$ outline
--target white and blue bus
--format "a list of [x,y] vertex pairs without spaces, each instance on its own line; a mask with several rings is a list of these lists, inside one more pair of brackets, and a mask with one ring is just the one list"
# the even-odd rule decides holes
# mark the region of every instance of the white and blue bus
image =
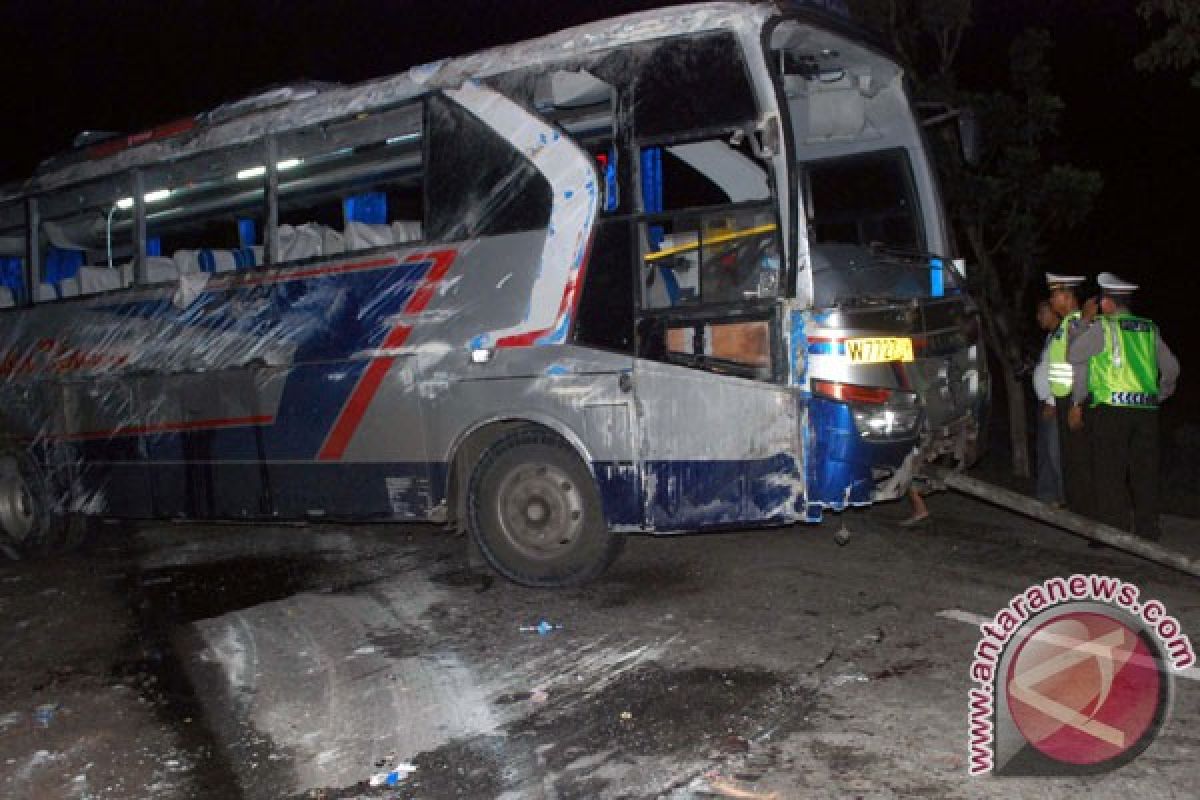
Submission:
[[976,314],[955,270],[934,173],[897,64],[838,17],[790,3],[723,3],[680,6],[592,24],[349,87],[305,85],[280,88],[139,134],[82,141],[0,196],[0,391],[7,444],[0,459],[0,526],[15,549],[43,548],[69,518],[427,520],[464,528],[499,573],[528,585],[569,585],[596,577],[616,556],[627,532],[665,533],[817,521],[827,511],[898,497],[926,459],[972,460],[988,385]]

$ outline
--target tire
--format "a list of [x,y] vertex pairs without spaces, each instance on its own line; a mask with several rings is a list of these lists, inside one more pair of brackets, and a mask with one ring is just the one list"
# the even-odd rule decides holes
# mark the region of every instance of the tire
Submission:
[[85,531],[83,519],[73,519],[59,512],[53,487],[45,471],[28,452],[15,449],[0,451],[0,534],[3,538],[4,552],[12,558],[42,557],[72,550],[82,544]]
[[562,440],[548,431],[529,428],[507,435],[487,449],[472,472],[468,488],[468,530],[489,564],[504,577],[523,586],[556,588],[582,585],[600,575],[616,559],[624,545],[624,535],[609,530],[603,515],[598,491],[590,470]]

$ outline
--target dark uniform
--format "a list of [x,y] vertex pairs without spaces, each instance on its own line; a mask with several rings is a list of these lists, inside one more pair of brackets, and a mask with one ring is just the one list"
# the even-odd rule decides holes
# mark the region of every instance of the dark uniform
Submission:
[[[1076,513],[1087,515],[1094,504],[1091,448],[1087,434],[1083,431],[1072,431],[1067,423],[1074,383],[1074,368],[1068,358],[1069,341],[1080,334],[1085,326],[1078,308],[1054,308],[1062,317],[1060,326],[1052,335],[1046,351],[1047,372],[1050,389],[1056,404],[1060,461],[1064,494],[1067,507]],[[1046,273],[1047,286],[1052,294],[1052,306],[1056,305],[1053,293],[1060,292],[1066,293],[1061,299],[1075,305],[1074,290],[1086,280],[1083,276],[1064,275]]]
[[1125,531],[1131,528],[1139,535],[1151,539],[1160,538],[1158,497],[1159,463],[1158,405],[1173,393],[1180,366],[1152,321],[1129,313],[1125,300],[1137,287],[1107,272],[1097,278],[1105,297],[1105,312],[1070,343],[1068,355],[1074,368],[1073,405],[1088,405],[1084,418],[1092,449],[1092,473],[1095,481],[1092,518]]

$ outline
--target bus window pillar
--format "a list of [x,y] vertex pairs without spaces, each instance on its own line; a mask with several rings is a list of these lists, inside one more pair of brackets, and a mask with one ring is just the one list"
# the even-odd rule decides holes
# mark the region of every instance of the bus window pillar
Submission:
[[26,254],[24,274],[25,290],[24,297],[17,300],[25,305],[32,305],[35,300],[41,277],[41,228],[38,202],[36,198],[28,198],[26,206]]
[[142,285],[148,283],[148,278],[146,252],[146,218],[144,180],[140,170],[133,170],[131,175],[132,183],[132,195],[134,199],[134,266],[135,284]]
[[278,227],[279,210],[278,201],[278,146],[275,136],[268,136],[265,143],[266,153],[266,172],[265,176],[266,214],[264,238],[265,252],[263,261],[267,264],[275,264],[279,260]]

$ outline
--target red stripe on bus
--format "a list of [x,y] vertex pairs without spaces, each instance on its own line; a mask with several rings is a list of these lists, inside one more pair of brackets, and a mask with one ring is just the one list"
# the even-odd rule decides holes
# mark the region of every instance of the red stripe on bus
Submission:
[[223,277],[209,281],[205,290],[272,284],[323,276],[343,274],[358,271],[364,271],[395,266],[400,262],[394,257],[390,256],[365,261],[345,263],[284,272],[270,275],[260,275],[248,274],[244,277]]
[[[358,382],[330,431],[317,456],[318,461],[338,460],[342,457],[373,400],[386,375],[396,360],[394,356],[382,356],[373,359]],[[417,313],[425,309],[433,298],[437,283],[441,281],[456,257],[456,251],[449,250],[411,254],[405,260],[406,264],[429,259],[434,262],[418,287],[400,312],[405,315]],[[401,347],[407,340],[413,329],[412,325],[398,324],[389,331],[379,349],[385,349]]]
[[98,159],[113,155],[126,149],[150,142],[172,137],[190,130],[197,126],[194,118],[184,118],[168,123],[162,124],[151,129],[134,134],[124,136],[92,146],[87,152],[90,159]]
[[178,432],[273,424],[275,417],[268,415],[257,416],[168,422],[137,426],[124,426],[109,430],[93,431],[62,435],[54,438],[69,440],[85,440],[125,436]]

